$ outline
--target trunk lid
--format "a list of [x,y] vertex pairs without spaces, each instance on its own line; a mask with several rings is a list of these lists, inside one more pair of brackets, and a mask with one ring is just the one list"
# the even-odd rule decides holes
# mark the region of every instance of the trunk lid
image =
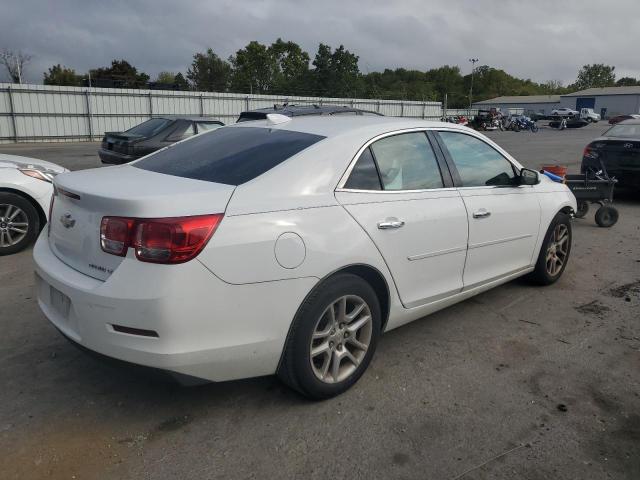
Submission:
[[100,245],[100,224],[103,216],[115,216],[143,218],[176,217],[223,213],[234,190],[234,186],[177,177],[139,169],[128,165],[80,171],[59,175],[55,180],[55,197],[50,219],[49,243],[54,254],[67,265],[96,279],[106,280],[125,258],[103,252]]
[[110,150],[121,153],[129,154],[130,147],[138,141],[144,139],[143,135],[131,134],[124,132],[106,132],[102,144],[102,148],[106,150]]
[[603,161],[607,170],[615,171],[621,169],[636,169],[640,170],[640,140],[628,139],[615,139],[609,138],[592,142],[592,145]]

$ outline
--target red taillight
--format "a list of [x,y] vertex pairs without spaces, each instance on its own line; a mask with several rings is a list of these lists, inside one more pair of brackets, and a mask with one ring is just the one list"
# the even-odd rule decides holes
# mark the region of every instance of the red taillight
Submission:
[[135,221],[134,219],[121,217],[104,217],[101,222],[100,233],[100,238],[102,250],[113,255],[126,256],[127,249],[130,244],[131,231]]
[[101,224],[101,246],[103,251],[116,255],[125,256],[129,247],[134,248],[136,257],[142,261],[156,263],[182,263],[190,260],[196,256],[204,247],[213,234],[223,217],[223,213],[199,216],[146,219],[140,219],[117,217],[103,217]]
[[598,154],[590,144],[586,146],[583,152],[583,158],[597,158]]

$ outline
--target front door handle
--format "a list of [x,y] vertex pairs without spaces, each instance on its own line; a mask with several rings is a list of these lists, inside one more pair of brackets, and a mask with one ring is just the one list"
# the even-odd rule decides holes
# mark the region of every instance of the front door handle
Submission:
[[395,229],[400,228],[404,226],[405,222],[400,220],[391,220],[387,221],[377,223],[378,229],[384,230],[387,229]]
[[490,216],[491,214],[492,213],[484,209],[481,209],[473,213],[473,218],[485,218]]

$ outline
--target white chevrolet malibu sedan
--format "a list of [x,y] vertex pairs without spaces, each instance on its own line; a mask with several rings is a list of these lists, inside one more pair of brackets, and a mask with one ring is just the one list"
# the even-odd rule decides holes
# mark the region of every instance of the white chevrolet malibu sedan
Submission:
[[491,140],[463,126],[418,120],[377,117],[336,117],[290,118],[271,114],[267,120],[241,123],[196,136],[126,165],[57,176],[50,227],[41,234],[34,249],[39,305],[52,324],[72,342],[105,356],[169,372],[183,382],[218,381],[273,374],[309,398],[323,398],[338,394],[352,386],[366,370],[382,333],[526,274],[542,285],[557,281],[567,264],[571,246],[571,216],[577,203],[567,187],[525,168]]

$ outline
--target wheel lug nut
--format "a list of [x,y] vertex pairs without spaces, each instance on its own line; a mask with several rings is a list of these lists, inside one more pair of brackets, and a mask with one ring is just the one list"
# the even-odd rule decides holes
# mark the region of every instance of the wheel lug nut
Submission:
[[335,344],[334,343],[332,340],[330,343],[329,341],[329,346],[332,350],[333,349]]
[[344,337],[347,338],[349,337],[349,332],[347,331],[344,332]]
[[340,323],[339,327],[340,329],[344,329],[345,324],[344,323]]
[[337,348],[340,352],[341,351],[343,347],[342,344],[338,344]]

